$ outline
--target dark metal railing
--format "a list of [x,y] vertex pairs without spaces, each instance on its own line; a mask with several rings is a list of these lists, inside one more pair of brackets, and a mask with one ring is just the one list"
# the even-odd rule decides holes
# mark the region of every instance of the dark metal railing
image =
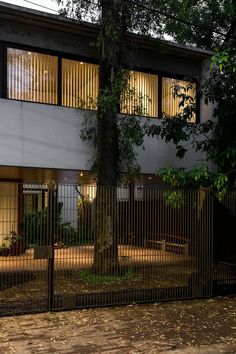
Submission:
[[233,250],[235,242],[235,210],[236,192],[228,192],[220,203],[211,193],[201,190],[175,190],[164,188],[136,188],[131,191],[127,188],[64,185],[60,184],[30,185],[11,183],[6,184],[2,183],[0,187],[0,311],[1,315],[28,312],[133,303],[142,302],[209,297],[218,292],[226,292],[235,285],[235,264]]

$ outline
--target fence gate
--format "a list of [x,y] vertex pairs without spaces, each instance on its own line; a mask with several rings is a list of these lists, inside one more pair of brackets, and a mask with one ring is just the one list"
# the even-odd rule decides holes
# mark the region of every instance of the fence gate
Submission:
[[0,185],[0,315],[50,310],[69,309],[120,304],[124,304],[204,297],[213,296],[213,285],[216,281],[215,262],[213,268],[213,253],[215,257],[218,249],[213,242],[213,234],[216,222],[213,217],[216,212],[213,196],[203,191],[191,190],[171,190],[159,188],[116,188],[88,186],[60,185],[53,184],[41,185],[30,185],[10,183]]
[[[25,185],[13,183],[1,183],[0,186],[0,315],[4,315],[47,310],[48,306],[48,264],[49,250],[44,237],[45,227],[47,223],[46,207],[45,202],[48,193],[46,187]],[[48,256],[44,257],[43,252]]]

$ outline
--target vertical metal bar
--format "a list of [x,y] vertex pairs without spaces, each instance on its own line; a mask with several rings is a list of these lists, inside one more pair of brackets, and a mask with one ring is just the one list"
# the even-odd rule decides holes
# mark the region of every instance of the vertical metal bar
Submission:
[[18,184],[17,185],[17,189],[18,207],[18,216],[17,220],[18,224],[17,231],[19,235],[22,235],[23,229],[23,184],[22,182]]
[[48,223],[47,227],[48,227],[47,233],[48,239],[48,244],[51,248],[51,255],[49,256],[48,263],[48,310],[51,310],[54,306],[53,307],[54,299],[54,243],[55,221],[55,191],[56,187],[54,182],[52,182],[48,184]]

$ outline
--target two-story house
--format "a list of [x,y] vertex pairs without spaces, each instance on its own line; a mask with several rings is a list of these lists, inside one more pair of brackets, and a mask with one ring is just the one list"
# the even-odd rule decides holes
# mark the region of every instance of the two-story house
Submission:
[[[0,135],[0,178],[2,182],[24,182],[24,197],[26,205],[36,204],[41,206],[46,202],[41,188],[40,194],[35,186],[54,181],[60,183],[76,183],[82,185],[94,185],[96,181],[90,172],[90,159],[93,152],[92,146],[81,139],[80,135],[84,114],[95,107],[90,103],[95,101],[98,91],[98,75],[99,71],[96,48],[90,44],[96,40],[98,29],[96,25],[7,4],[0,2],[0,120],[1,124]],[[148,116],[155,122],[162,112],[172,116],[179,110],[178,102],[173,96],[173,82],[179,79],[182,85],[187,85],[187,78],[198,78],[206,74],[211,53],[197,48],[191,48],[164,41],[131,34],[130,39],[130,49],[126,59],[133,69],[131,73],[131,83],[135,90],[143,95],[143,105]],[[190,149],[183,160],[176,159],[174,146],[156,138],[145,137],[144,149],[138,149],[138,158],[141,168],[140,184],[155,183],[157,170],[163,166],[191,167],[197,164],[203,157]],[[11,230],[16,229],[19,217],[19,206],[22,202],[22,192],[16,183],[10,183],[7,188],[3,183],[0,187],[2,220],[7,218],[8,222],[0,232],[4,236]],[[198,110],[195,119],[201,121],[209,118],[212,110],[197,99]],[[30,189],[25,187],[27,183],[33,184]],[[126,107],[121,113],[129,113]]]

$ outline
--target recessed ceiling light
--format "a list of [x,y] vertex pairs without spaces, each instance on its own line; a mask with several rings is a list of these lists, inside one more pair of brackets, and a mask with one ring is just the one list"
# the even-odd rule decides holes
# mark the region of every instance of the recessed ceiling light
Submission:
[[82,65],[85,63],[81,62],[79,63]]
[[150,176],[147,178],[150,180],[152,180],[152,177]]
[[29,52],[28,51],[28,55],[31,55],[33,53]]
[[80,175],[82,178],[84,174],[83,173],[82,171],[80,174]]

